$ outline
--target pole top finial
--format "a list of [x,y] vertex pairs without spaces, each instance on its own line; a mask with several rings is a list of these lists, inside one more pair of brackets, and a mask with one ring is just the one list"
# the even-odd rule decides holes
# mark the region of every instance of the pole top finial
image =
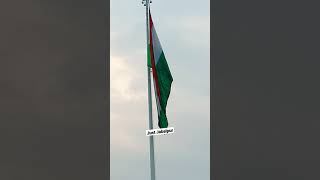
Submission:
[[152,0],[142,0],[142,3],[144,6],[148,5],[148,7],[151,2],[152,4]]

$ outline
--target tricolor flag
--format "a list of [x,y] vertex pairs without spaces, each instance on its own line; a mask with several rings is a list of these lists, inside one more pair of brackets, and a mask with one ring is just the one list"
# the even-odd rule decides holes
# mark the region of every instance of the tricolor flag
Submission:
[[170,94],[171,86],[173,79],[163,51],[155,29],[152,20],[150,10],[149,13],[149,28],[148,57],[148,65],[152,70],[153,80],[157,106],[158,118],[158,126],[161,128],[168,128],[168,122],[166,114],[166,108],[168,99]]

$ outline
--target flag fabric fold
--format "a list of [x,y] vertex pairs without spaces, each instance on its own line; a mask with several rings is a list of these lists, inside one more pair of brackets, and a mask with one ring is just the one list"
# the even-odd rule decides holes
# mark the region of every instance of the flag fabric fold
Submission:
[[167,62],[159,40],[155,29],[152,20],[150,10],[149,12],[149,35],[148,50],[147,48],[148,54],[148,65],[152,70],[153,79],[154,85],[154,89],[156,98],[158,117],[158,126],[161,128],[168,128],[168,122],[166,112],[166,108],[168,99],[170,95],[171,86],[173,79]]

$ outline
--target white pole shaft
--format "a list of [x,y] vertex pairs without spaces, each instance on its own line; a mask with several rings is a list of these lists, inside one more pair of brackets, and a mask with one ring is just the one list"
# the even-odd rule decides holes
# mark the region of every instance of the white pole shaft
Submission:
[[[152,105],[151,86],[151,70],[147,65],[148,79],[148,96],[149,114],[149,129],[153,129],[152,112]],[[151,136],[149,137],[150,153],[150,170],[151,180],[155,180],[155,168],[154,149],[154,141],[153,136]],[[148,50],[150,36],[149,31],[149,0],[146,0],[146,22],[147,40],[147,48]]]

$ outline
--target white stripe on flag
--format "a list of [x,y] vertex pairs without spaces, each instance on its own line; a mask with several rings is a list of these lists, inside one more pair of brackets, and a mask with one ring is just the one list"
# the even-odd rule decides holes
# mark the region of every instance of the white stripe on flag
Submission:
[[162,52],[162,48],[159,40],[155,29],[153,24],[152,29],[152,41],[153,45],[154,57],[155,63],[156,65],[158,61]]

